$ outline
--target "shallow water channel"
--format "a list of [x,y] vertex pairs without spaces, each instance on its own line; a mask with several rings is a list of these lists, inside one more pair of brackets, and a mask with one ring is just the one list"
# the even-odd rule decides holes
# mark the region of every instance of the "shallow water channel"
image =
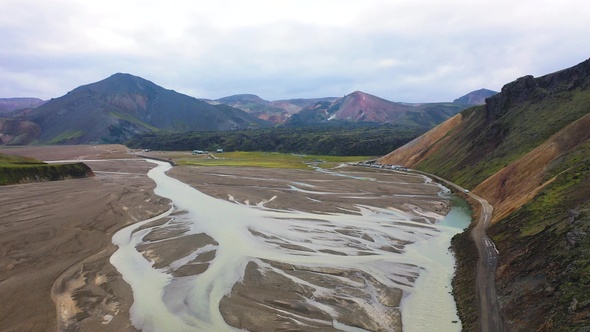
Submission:
[[466,227],[470,220],[470,211],[458,200],[453,200],[451,212],[439,223],[433,225],[418,220],[420,216],[392,208],[387,209],[358,204],[356,213],[316,213],[266,208],[264,203],[247,206],[211,197],[165,174],[171,165],[157,161],[158,165],[147,174],[157,183],[155,194],[172,200],[174,207],[163,215],[134,224],[116,233],[112,241],[120,248],[111,256],[111,262],[132,287],[134,300],[131,310],[132,324],[144,331],[236,331],[231,325],[263,331],[281,328],[325,331],[330,329],[348,331],[382,330],[397,331],[403,322],[403,331],[459,331],[461,326],[457,317],[450,284],[455,262],[448,250],[451,237]]

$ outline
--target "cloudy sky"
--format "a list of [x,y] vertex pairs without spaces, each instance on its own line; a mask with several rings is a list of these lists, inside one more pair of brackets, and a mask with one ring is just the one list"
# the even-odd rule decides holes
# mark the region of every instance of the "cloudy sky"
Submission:
[[58,97],[79,86],[101,80],[117,72],[125,72],[140,76],[164,87],[196,97],[214,99],[238,93],[254,93],[267,100],[337,96],[360,90],[389,100],[409,102],[450,101],[466,93],[483,87],[498,90],[506,83],[528,74],[538,76],[574,65],[590,57],[590,6],[586,0],[387,0],[129,0],[0,0],[0,97],[36,97],[44,99]]

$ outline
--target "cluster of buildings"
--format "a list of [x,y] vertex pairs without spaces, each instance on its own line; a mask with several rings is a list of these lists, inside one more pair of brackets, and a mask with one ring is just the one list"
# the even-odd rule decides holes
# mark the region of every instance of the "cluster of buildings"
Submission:
[[404,166],[400,165],[382,164],[377,163],[374,161],[368,161],[366,162],[359,162],[357,165],[361,166],[377,168],[383,169],[387,169],[404,171],[408,171],[408,168]]
[[[207,154],[209,154],[209,151],[201,150],[193,150],[192,153],[192,155]],[[217,150],[216,148],[216,153],[222,153],[224,152],[223,149],[219,148]]]

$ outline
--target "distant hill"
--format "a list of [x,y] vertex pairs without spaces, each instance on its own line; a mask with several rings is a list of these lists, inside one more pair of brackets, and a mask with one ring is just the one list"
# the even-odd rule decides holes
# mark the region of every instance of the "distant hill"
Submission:
[[279,107],[275,107],[272,103],[257,96],[252,94],[240,94],[221,98],[216,100],[216,102],[234,107],[240,109],[253,116],[277,124],[284,122],[291,114],[285,109]]
[[463,104],[472,106],[485,104],[485,99],[492,96],[497,94],[499,92],[486,89],[480,89],[471,92],[453,101],[455,103]]
[[357,91],[332,101],[321,101],[303,109],[298,113],[293,115],[285,124],[292,126],[302,126],[333,121],[360,122],[369,122],[385,124],[398,124],[431,128],[464,109],[465,105],[449,103],[437,103],[409,104],[392,102],[363,92]]
[[[507,331],[582,330],[590,325],[590,261],[587,256],[590,249],[590,181],[590,59],[573,67],[537,78],[526,76],[505,85],[500,93],[486,99],[485,105],[469,108],[406,145],[379,159],[381,163],[401,164],[436,174],[454,181],[486,199],[494,206],[493,223],[489,231],[500,253],[497,274],[497,290]],[[476,303],[459,303],[460,308],[475,307]],[[473,317],[462,317],[463,323],[472,321]],[[473,285],[459,285],[464,289]]]
[[0,114],[3,114],[15,111],[15,110],[30,109],[37,107],[43,104],[44,102],[43,100],[36,98],[0,98]]
[[35,142],[38,138],[41,132],[40,126],[33,122],[22,119],[10,118],[0,118],[0,145],[27,145]]
[[240,94],[226,97],[215,100],[214,102],[228,105],[242,110],[258,118],[269,121],[276,124],[281,124],[285,122],[294,114],[309,106],[322,101],[332,101],[337,98],[322,98],[296,99],[273,101],[268,101],[252,94]]
[[119,73],[101,81],[76,88],[63,96],[49,101],[26,115],[26,119],[38,124],[42,129],[38,143],[49,144],[121,143],[138,133],[162,130],[177,131],[193,131],[224,130],[265,127],[269,124],[242,111],[226,105],[211,105],[203,101],[161,87],[145,79],[128,74]]

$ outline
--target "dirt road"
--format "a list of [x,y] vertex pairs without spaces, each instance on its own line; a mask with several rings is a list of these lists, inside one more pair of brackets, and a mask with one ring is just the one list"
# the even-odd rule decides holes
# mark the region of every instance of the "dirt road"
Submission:
[[481,214],[478,222],[471,232],[472,237],[478,250],[479,256],[477,271],[477,279],[476,283],[480,309],[480,331],[485,332],[499,332],[504,331],[504,328],[500,312],[495,286],[495,278],[498,252],[492,240],[487,236],[486,231],[489,226],[493,210],[493,208],[485,199],[470,192],[469,196],[478,201],[482,206]]
[[[476,291],[479,302],[480,314],[480,331],[485,332],[501,332],[505,330],[500,312],[500,307],[497,298],[495,283],[495,278],[498,252],[492,240],[487,236],[486,231],[490,223],[493,211],[493,207],[483,198],[473,193],[466,193],[472,198],[478,201],[482,207],[481,214],[476,224],[471,233],[472,238],[475,242],[478,253],[478,263],[477,270]],[[458,185],[435,175],[413,170],[415,172],[427,175],[455,188],[461,192],[465,192],[465,189]]]

